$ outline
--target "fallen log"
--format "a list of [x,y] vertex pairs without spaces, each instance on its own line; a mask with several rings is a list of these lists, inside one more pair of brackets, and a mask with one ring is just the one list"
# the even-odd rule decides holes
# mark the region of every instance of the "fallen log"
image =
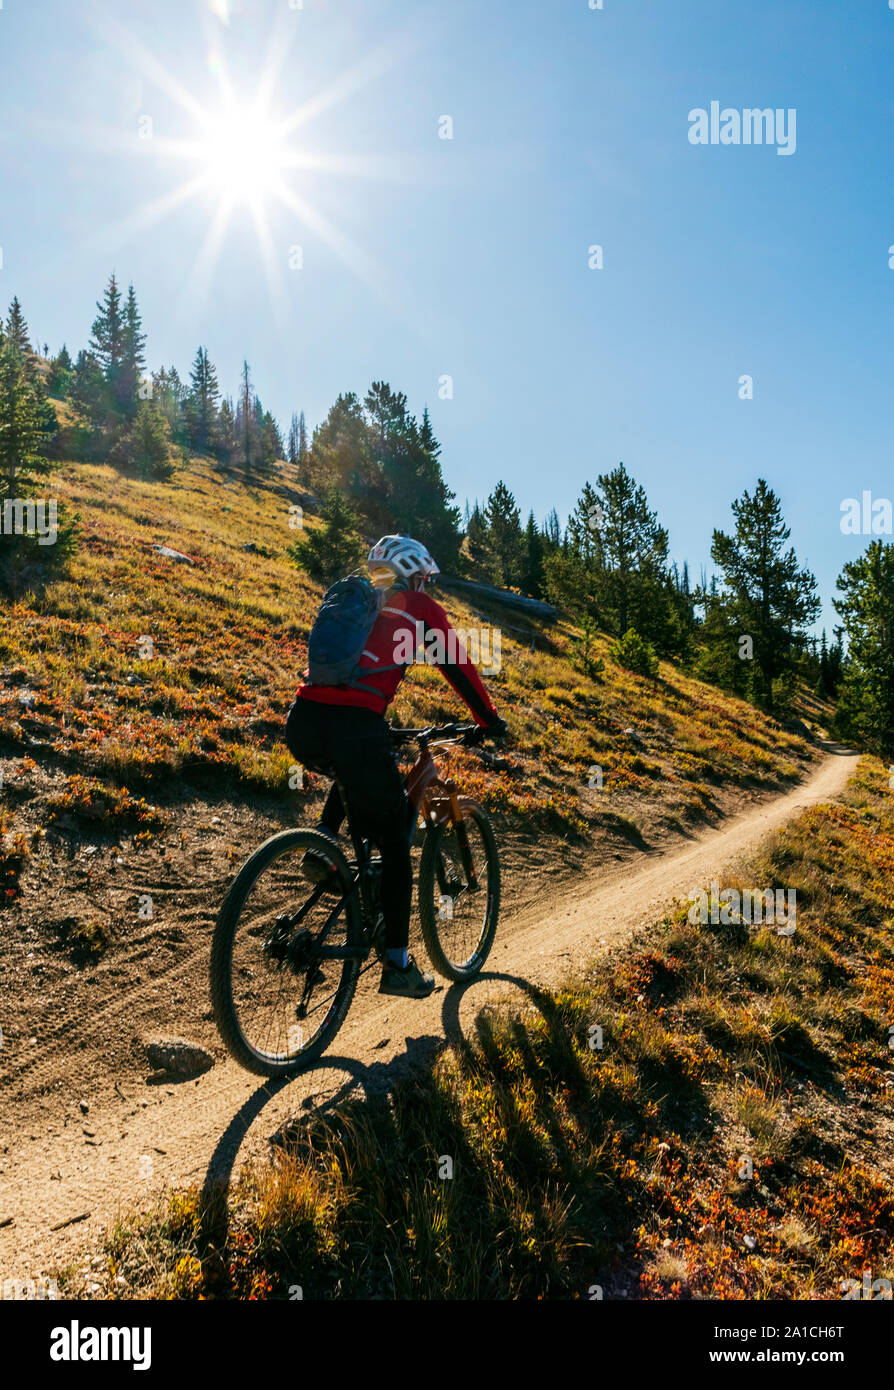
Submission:
[[454,589],[468,594],[516,608],[535,617],[553,620],[558,617],[558,610],[550,604],[494,586],[441,574],[437,582],[447,589]]

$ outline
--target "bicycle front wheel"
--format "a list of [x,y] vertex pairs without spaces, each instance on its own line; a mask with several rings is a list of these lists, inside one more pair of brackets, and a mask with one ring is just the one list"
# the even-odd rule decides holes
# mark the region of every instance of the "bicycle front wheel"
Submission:
[[420,920],[423,939],[432,965],[443,977],[456,981],[470,979],[481,970],[492,946],[497,924],[500,896],[500,872],[497,845],[489,818],[481,807],[464,799],[465,813],[461,821],[427,828],[421,856],[418,885]]
[[[273,835],[245,862],[224,900],[213,936],[210,975],[212,1007],[219,1032],[231,1055],[250,1072],[273,1077],[294,1073],[316,1060],[333,1039],[344,1020],[354,994],[362,958],[361,916],[352,872],[342,854],[328,838],[312,830],[295,829]],[[304,875],[303,860],[309,850],[331,870],[326,883],[314,884]],[[357,952],[341,958],[320,954],[333,948]]]

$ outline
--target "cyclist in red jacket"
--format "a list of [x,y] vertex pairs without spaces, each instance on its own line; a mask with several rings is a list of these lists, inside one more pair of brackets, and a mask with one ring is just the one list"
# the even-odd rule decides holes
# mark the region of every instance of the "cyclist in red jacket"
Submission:
[[[477,724],[499,735],[507,729],[442,607],[425,592],[425,585],[440,571],[424,544],[405,536],[385,536],[369,551],[368,564],[373,584],[383,592],[382,602],[358,668],[357,681],[349,686],[311,685],[306,676],[290,709],[286,729],[286,743],[296,759],[310,769],[342,780],[355,822],[380,848],[382,858],[381,901],[385,921],[386,957],[379,993],[423,999],[434,990],[434,976],[423,973],[407,953],[412,885],[407,799],[384,714],[413,658],[405,655],[423,645],[436,653],[435,663],[469,708]],[[338,788],[333,782],[318,827],[334,840],[345,814]],[[310,850],[304,860],[305,876],[320,883],[328,872],[325,862]]]

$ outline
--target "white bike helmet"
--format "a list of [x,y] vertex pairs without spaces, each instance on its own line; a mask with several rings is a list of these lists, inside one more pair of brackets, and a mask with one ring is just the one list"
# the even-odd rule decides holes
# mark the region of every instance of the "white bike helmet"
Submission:
[[371,573],[384,571],[408,582],[419,579],[425,582],[441,572],[427,549],[422,543],[407,536],[389,535],[381,538],[370,550],[367,563]]

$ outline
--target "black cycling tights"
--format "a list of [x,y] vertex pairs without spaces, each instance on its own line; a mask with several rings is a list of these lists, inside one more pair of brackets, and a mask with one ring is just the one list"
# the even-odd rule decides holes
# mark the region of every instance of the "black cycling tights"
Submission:
[[[386,927],[386,946],[391,949],[407,948],[412,890],[407,798],[385,717],[360,707],[328,705],[307,699],[296,699],[290,709],[286,729],[286,742],[294,757],[306,767],[329,776],[338,776],[344,786],[353,821],[360,834],[373,840],[382,854],[381,901]],[[344,818],[344,809],[337,785],[331,786],[319,824],[336,834]]]

